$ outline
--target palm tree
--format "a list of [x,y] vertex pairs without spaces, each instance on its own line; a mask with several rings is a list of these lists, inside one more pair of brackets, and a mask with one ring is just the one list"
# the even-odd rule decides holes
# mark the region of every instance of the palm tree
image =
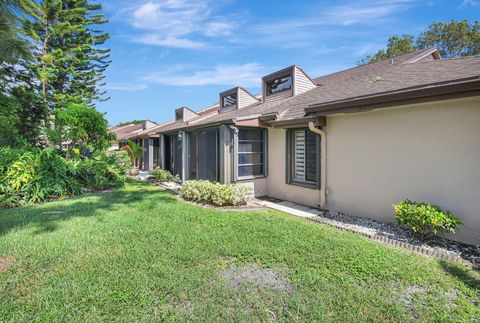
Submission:
[[28,42],[22,37],[19,25],[20,21],[19,16],[22,12],[20,0],[0,0],[0,64],[7,63],[13,64],[18,63],[19,60],[31,58],[31,48]]

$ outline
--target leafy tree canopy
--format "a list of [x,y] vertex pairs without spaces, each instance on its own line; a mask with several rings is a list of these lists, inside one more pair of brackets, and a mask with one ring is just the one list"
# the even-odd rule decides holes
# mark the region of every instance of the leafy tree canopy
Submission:
[[393,36],[389,38],[386,49],[382,49],[378,51],[372,56],[367,56],[358,63],[361,65],[376,62],[392,57],[412,52],[416,50],[433,46],[437,47],[442,57],[447,58],[454,58],[480,54],[480,25],[478,21],[471,23],[468,20],[458,21],[453,20],[449,22],[439,22],[431,24],[427,30],[421,33],[416,39],[411,35]]
[[59,145],[67,142],[73,146],[89,147],[95,149],[104,149],[109,146],[112,140],[115,140],[115,135],[109,132],[107,128],[107,122],[103,114],[94,109],[89,107],[84,103],[70,103],[66,108],[57,110],[55,114],[55,127],[50,133],[51,142],[55,142]]
[[22,36],[19,26],[20,26],[20,21],[19,16],[22,15],[21,8],[19,0],[0,0],[0,63],[17,64],[20,60],[31,59],[31,46]]
[[130,121],[127,121],[118,123],[116,126],[117,127],[119,127],[131,124],[140,124],[144,122],[146,120],[134,120]]

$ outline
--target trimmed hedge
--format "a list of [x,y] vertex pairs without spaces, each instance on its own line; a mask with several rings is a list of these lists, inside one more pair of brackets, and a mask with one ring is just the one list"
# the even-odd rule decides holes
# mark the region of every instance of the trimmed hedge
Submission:
[[180,189],[181,196],[188,200],[202,203],[206,203],[218,206],[234,206],[247,204],[248,196],[252,193],[250,188],[244,186],[231,184],[223,184],[211,182],[207,180],[186,180]]

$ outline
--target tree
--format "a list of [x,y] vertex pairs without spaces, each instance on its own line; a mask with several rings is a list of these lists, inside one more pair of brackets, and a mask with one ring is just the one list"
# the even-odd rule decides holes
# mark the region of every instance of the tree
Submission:
[[0,146],[9,146],[13,145],[15,141],[16,131],[15,126],[19,121],[19,113],[18,115],[19,104],[14,98],[0,94]]
[[11,64],[16,64],[19,60],[31,58],[31,49],[29,44],[22,36],[19,27],[20,22],[18,17],[21,11],[20,5],[18,0],[2,0],[0,3],[0,64],[6,63]]
[[393,36],[388,39],[387,49],[382,49],[372,56],[368,56],[360,61],[359,64],[360,65],[371,63],[389,58],[415,51],[416,49],[414,42],[414,37],[408,34],[400,36]]
[[431,24],[427,30],[421,33],[417,40],[417,48],[425,48],[431,46],[436,46],[443,57],[450,58],[461,57],[480,54],[480,25],[478,21],[470,24],[468,20],[458,21],[451,20],[453,21],[445,23],[441,22]]
[[115,135],[108,131],[108,123],[102,114],[94,109],[87,106],[86,103],[70,103],[63,109],[56,110],[55,115],[55,123],[54,130],[50,132],[51,141],[59,145],[68,141],[72,147],[80,146],[81,148],[104,149],[110,145],[111,141],[115,140]]
[[439,22],[431,24],[427,30],[421,33],[415,41],[413,35],[394,36],[390,37],[388,41],[387,48],[379,50],[375,55],[363,58],[358,64],[361,65],[375,62],[414,51],[436,45],[442,57],[449,58],[454,58],[480,54],[480,25],[478,21],[471,23],[467,20],[459,21],[453,21],[447,23]]
[[37,44],[36,58],[35,63],[28,66],[34,72],[39,84],[39,89],[44,105],[44,124],[48,129],[51,125],[51,117],[56,109],[60,109],[72,102],[77,103],[84,102],[93,107],[95,101],[102,100],[105,93],[99,89],[102,85],[103,74],[108,65],[109,50],[97,48],[109,38],[108,34],[96,29],[95,26],[106,23],[104,15],[94,13],[101,9],[101,5],[90,5],[87,0],[43,0],[39,3],[30,3],[24,7],[26,12],[30,15],[30,19],[25,19],[23,25],[25,31]]
[[146,120],[133,120],[131,121],[121,122],[116,125],[116,127],[127,126],[125,125],[134,124],[140,124],[144,122]]
[[[4,129],[9,129],[9,137],[2,137],[2,144],[15,145],[16,138],[24,138],[34,145],[60,144],[65,137],[69,140],[97,148],[102,147],[108,144],[112,136],[107,131],[107,123],[102,114],[86,106],[94,107],[96,101],[105,100],[105,92],[101,90],[105,70],[109,64],[109,50],[100,48],[109,37],[108,33],[98,30],[98,26],[107,22],[103,15],[97,13],[102,7],[87,0],[0,0],[0,108],[0,126]],[[28,43],[28,49],[32,49],[30,57],[21,53],[22,46]],[[60,129],[66,130],[66,134],[59,132]]]

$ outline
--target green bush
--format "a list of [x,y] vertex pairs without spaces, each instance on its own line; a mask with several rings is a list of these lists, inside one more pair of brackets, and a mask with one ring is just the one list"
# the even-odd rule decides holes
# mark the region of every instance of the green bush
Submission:
[[216,183],[205,180],[189,180],[184,182],[180,190],[182,197],[188,200],[220,206],[233,206],[246,204],[249,195],[252,190],[244,186],[231,184],[224,184]]
[[84,188],[96,190],[105,189],[119,186],[124,184],[125,179],[124,175],[128,166],[129,162],[125,163],[125,160],[114,154],[108,155],[104,153],[94,154],[92,158],[82,160],[78,165],[78,177]]
[[34,203],[60,196],[71,195],[75,195],[81,193],[81,186],[76,177],[76,165],[60,156],[53,148],[48,148],[41,150],[36,150],[26,151],[16,160],[9,166],[5,176],[5,180],[8,185],[20,198],[18,203]]
[[163,182],[168,182],[175,181],[179,179],[178,175],[174,175],[167,170],[161,169],[157,169],[153,170],[150,170],[148,173],[154,177],[153,179],[154,181]]
[[85,190],[109,188],[123,184],[125,171],[129,161],[114,155],[108,155],[104,153],[96,154],[91,158],[81,159],[77,157],[69,159],[63,157],[60,152],[52,148],[39,149],[33,148],[18,150],[3,147],[0,151],[0,208],[8,208],[24,204],[35,203],[64,196],[81,194]]
[[396,214],[396,220],[400,225],[409,229],[423,240],[431,238],[441,232],[450,232],[454,233],[457,228],[463,223],[449,211],[443,211],[439,206],[427,204],[427,203],[405,200],[394,206]]

